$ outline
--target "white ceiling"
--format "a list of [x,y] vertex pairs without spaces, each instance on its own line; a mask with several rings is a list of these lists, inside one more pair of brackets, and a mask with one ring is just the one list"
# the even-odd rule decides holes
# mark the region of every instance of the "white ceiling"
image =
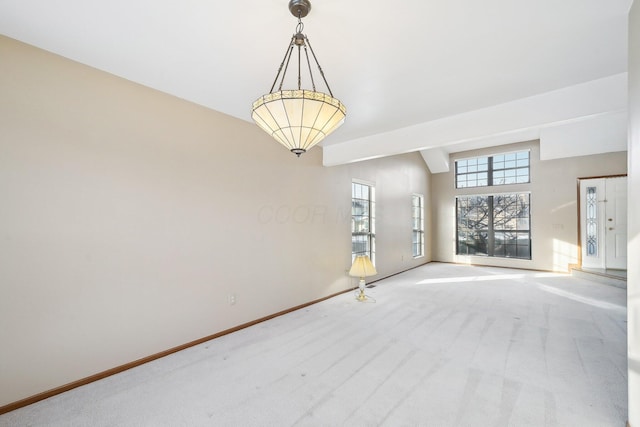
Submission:
[[[627,55],[627,16],[632,0],[408,0],[402,2],[351,0],[312,0],[312,11],[302,22],[335,96],[347,106],[347,122],[324,142],[325,164],[334,164],[408,151],[423,151],[440,148],[445,152],[490,144],[511,142],[529,136],[540,137],[544,129],[597,117],[625,114],[626,99],[617,99],[626,85]],[[269,90],[297,22],[287,9],[288,0],[58,0],[0,0],[0,33],[91,66],[250,122],[251,102]],[[509,124],[504,112],[517,110],[526,117],[555,108],[558,92],[567,104],[585,103],[566,87],[582,88],[584,98],[601,97],[600,86],[611,83],[617,98],[578,114],[570,104],[557,116],[531,119]],[[487,121],[496,123],[492,129],[480,129]],[[457,132],[464,124],[470,135]],[[431,138],[433,127],[441,129]]]

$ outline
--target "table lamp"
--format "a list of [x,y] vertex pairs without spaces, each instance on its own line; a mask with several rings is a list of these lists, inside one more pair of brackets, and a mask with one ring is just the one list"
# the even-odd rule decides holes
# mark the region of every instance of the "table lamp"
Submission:
[[364,292],[365,287],[366,283],[365,281],[365,277],[372,276],[378,274],[370,259],[367,255],[358,255],[354,260],[348,275],[355,277],[359,277],[359,293],[357,297],[357,301],[365,301],[367,297]]

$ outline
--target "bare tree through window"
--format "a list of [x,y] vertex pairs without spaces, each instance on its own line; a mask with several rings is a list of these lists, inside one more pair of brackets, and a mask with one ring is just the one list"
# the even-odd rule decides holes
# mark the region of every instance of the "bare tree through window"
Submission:
[[477,255],[531,259],[530,214],[530,193],[517,193],[509,194],[482,196],[459,196],[456,203],[457,219],[457,254],[466,255]]

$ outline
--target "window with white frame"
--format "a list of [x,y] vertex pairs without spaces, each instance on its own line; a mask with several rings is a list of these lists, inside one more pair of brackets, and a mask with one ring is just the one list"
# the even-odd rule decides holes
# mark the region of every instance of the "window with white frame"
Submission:
[[367,255],[375,265],[375,189],[373,185],[353,181],[352,184],[352,261],[358,255]]
[[414,258],[419,257],[424,255],[424,196],[417,194],[412,194],[412,254]]

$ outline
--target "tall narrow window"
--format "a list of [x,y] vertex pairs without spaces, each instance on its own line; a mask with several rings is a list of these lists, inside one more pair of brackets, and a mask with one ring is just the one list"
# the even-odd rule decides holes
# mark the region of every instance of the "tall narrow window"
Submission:
[[457,248],[456,253],[462,255],[488,255],[488,243],[490,215],[489,197],[485,196],[464,196],[456,198],[457,212]]
[[412,251],[413,257],[419,257],[424,255],[424,199],[422,195],[414,194],[412,197]]
[[358,255],[368,255],[371,261],[375,263],[375,190],[374,186],[357,182],[352,182],[352,261]]
[[530,195],[527,193],[496,195],[492,196],[493,202],[493,256],[518,258],[527,259],[531,259],[530,236]]

